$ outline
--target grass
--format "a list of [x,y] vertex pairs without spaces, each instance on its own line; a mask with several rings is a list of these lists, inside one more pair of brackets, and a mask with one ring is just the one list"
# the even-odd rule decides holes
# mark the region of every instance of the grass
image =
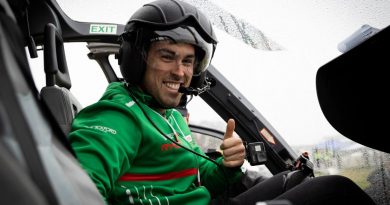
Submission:
[[373,168],[347,168],[349,169],[344,169],[340,170],[339,176],[340,175],[350,178],[353,181],[361,188],[364,190],[366,188],[370,185],[370,182],[366,180],[369,175],[373,170]]
[[[371,167],[360,168],[354,167],[356,168],[348,168],[339,170],[339,173],[336,174],[344,176],[355,182],[358,186],[364,190],[366,188],[370,185],[370,183],[367,179],[369,175],[374,169]],[[329,175],[327,174],[317,170],[317,172],[315,169],[315,176],[316,176]]]

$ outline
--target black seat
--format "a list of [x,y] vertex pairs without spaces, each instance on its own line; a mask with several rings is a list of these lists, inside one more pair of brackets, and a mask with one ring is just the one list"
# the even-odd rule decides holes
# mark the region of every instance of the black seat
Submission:
[[65,56],[63,41],[60,30],[50,23],[45,26],[44,64],[44,68],[46,76],[46,86],[42,88],[40,93],[41,97],[48,107],[66,136],[70,130],[71,124],[75,115],[80,111],[82,107],[78,100],[74,97],[70,91],[71,86],[71,82]]
[[38,92],[26,57],[25,42],[19,26],[23,24],[23,19],[28,2],[22,1],[10,1],[21,7],[12,7],[12,12],[17,18],[12,18],[7,13],[11,10],[3,7],[8,6],[7,2],[0,0],[0,121],[0,183],[2,187],[0,195],[0,204],[54,204],[104,204],[103,200],[95,185],[79,164],[72,154],[71,149],[66,140],[62,140],[61,131],[53,119],[48,110],[43,104]]

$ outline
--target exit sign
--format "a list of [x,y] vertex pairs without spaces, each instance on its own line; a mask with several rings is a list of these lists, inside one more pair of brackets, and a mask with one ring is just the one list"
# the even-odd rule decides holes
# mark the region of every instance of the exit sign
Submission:
[[117,30],[117,25],[103,24],[91,24],[90,26],[89,33],[92,34],[116,34]]

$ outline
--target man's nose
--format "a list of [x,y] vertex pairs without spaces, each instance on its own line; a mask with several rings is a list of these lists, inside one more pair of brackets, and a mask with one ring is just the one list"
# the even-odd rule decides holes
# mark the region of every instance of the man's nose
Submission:
[[181,61],[177,61],[175,65],[175,69],[174,67],[173,72],[174,73],[179,76],[184,76],[187,69],[188,68],[184,65],[183,64]]

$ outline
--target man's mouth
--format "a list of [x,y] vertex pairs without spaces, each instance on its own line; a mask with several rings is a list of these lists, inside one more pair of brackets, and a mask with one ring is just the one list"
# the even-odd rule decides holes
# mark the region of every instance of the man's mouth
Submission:
[[164,85],[169,88],[171,89],[178,90],[180,86],[180,83],[165,82],[164,81]]

